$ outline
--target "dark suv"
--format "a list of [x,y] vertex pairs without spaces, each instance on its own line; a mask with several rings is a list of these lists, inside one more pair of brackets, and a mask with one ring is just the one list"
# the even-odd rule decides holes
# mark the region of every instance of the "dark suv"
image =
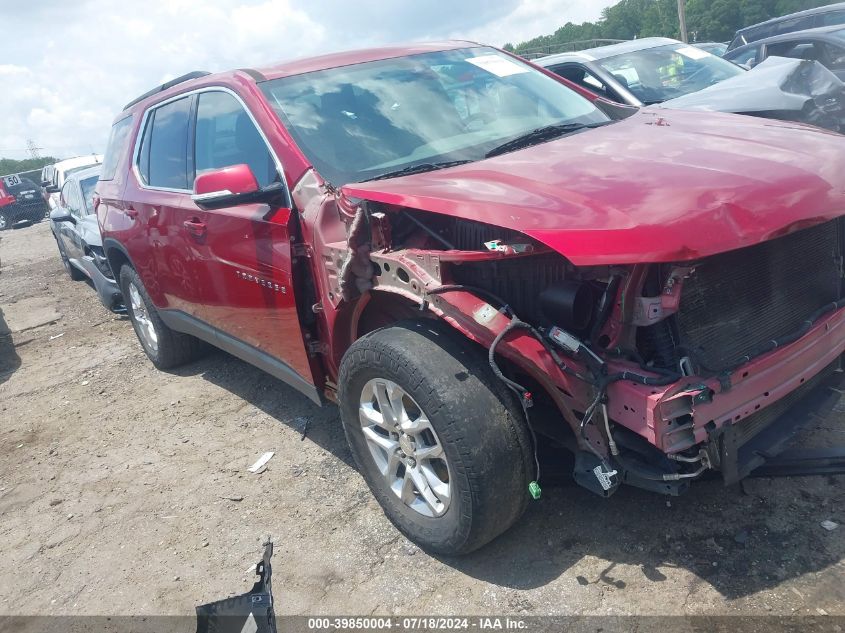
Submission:
[[845,1],[773,18],[764,22],[739,29],[727,48],[728,52],[740,47],[770,37],[815,28],[845,24]]
[[317,403],[336,402],[359,470],[391,520],[409,537],[437,552],[460,553],[477,548],[508,528],[540,493],[538,449],[573,452],[575,481],[604,498],[624,483],[666,494],[678,494],[709,469],[734,483],[778,451],[804,417],[842,382],[840,359],[845,347],[845,304],[842,273],[845,158],[841,136],[797,124],[715,113],[626,108],[588,97],[563,79],[502,51],[464,41],[342,53],[265,68],[181,77],[134,100],[115,120],[95,200],[107,258],[119,281],[134,329],[150,361],[163,370],[190,361],[208,341],[285,381]]
[[46,215],[48,208],[47,204],[42,195],[41,188],[28,178],[13,175],[4,177],[3,183],[8,194],[14,197],[14,201],[10,204],[0,208],[0,230],[5,230],[20,222],[40,222]]

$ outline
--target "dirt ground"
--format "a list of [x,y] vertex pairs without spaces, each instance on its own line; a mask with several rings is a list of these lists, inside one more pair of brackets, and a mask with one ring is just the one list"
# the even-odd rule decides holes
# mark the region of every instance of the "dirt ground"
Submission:
[[[284,384],[221,352],[172,373],[157,372],[144,356],[128,321],[103,309],[89,284],[71,281],[64,272],[47,222],[2,233],[0,294],[0,614],[191,614],[198,604],[248,590],[254,577],[249,567],[259,559],[267,535],[275,540],[274,587],[277,614],[525,614],[686,614],[845,615],[845,477],[748,481],[727,489],[718,481],[698,482],[686,496],[672,499],[624,487],[607,501],[573,485],[548,488],[516,527],[474,555],[455,559],[430,557],[397,533],[376,504],[350,461],[335,407],[318,408]],[[824,442],[845,443],[845,406],[841,405],[813,436]],[[246,470],[264,451],[276,451],[265,472],[253,475]],[[844,524],[829,532],[820,525],[825,519]]]

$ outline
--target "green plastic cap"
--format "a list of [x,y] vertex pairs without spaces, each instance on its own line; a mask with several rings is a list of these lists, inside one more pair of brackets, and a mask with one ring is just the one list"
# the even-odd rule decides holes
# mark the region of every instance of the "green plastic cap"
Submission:
[[541,490],[540,485],[535,481],[531,481],[528,487],[529,491],[532,498],[536,500],[540,499],[541,495]]

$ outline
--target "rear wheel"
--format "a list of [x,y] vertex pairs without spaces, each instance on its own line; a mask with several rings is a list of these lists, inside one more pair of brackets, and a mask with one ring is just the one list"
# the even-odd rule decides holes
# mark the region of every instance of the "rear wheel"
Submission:
[[119,280],[127,312],[140,342],[146,354],[158,369],[169,369],[189,362],[199,357],[205,349],[205,345],[195,337],[175,331],[166,326],[152,302],[135,270],[129,266],[123,266],[120,271]]
[[448,326],[432,321],[402,323],[370,333],[354,343],[345,355],[340,368],[339,399],[345,432],[360,472],[387,515],[400,531],[423,547],[442,554],[463,554],[479,548],[509,528],[526,508],[533,465],[530,439],[524,422],[508,391],[499,385],[482,355]]

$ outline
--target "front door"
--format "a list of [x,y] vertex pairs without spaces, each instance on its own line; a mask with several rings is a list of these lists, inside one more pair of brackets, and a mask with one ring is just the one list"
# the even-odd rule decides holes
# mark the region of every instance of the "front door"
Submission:
[[[206,212],[190,202],[190,211],[186,207],[192,243],[190,263],[198,297],[196,311],[197,317],[222,332],[281,361],[311,383],[312,375],[297,312],[292,283],[291,212],[285,208],[272,208],[264,204],[248,204]],[[276,161],[252,118],[240,100],[228,92],[212,90],[200,93],[197,98],[193,157],[196,173],[241,164],[249,165],[259,185],[264,187],[282,178]]]
[[[59,222],[59,234],[65,254],[69,259],[78,260],[83,256],[83,249],[80,237],[73,221]],[[60,206],[68,211],[73,218],[78,222],[82,216],[81,208],[82,200],[79,194],[77,182],[73,179],[66,181],[61,191],[60,198]]]

